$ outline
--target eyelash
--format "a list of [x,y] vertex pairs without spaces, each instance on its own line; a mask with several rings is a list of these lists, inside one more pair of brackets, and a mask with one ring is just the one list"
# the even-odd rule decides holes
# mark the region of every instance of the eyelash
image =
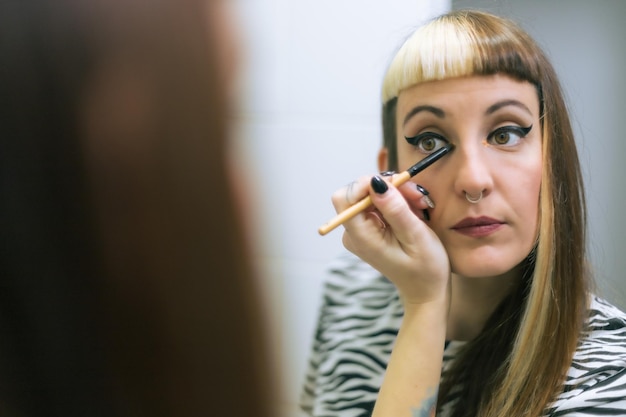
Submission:
[[[533,126],[523,127],[515,125],[503,126],[496,129],[490,133],[485,140],[486,143],[493,146],[506,147],[511,147],[517,145],[519,141],[526,137],[531,130]],[[429,154],[435,151],[445,144],[450,142],[445,137],[437,133],[431,132],[424,132],[412,137],[405,137],[405,140],[410,144],[417,148],[420,152]],[[518,136],[518,140],[511,144],[509,142],[500,144],[492,142],[498,134],[504,134],[513,134]],[[428,150],[423,149],[423,141],[430,139],[441,142],[440,146],[437,146],[432,149]]]
[[507,142],[506,144],[491,143],[492,145],[497,146],[501,146],[505,147],[510,146],[514,146],[525,137],[526,137],[531,130],[533,125],[526,127],[517,126],[513,125],[514,126],[504,126],[497,129],[490,133],[486,141],[488,142],[490,138],[495,138],[499,134],[505,133],[506,134],[514,134],[518,136],[518,141],[512,145]]
[[[441,135],[433,132],[424,132],[412,137],[405,137],[407,142],[412,145],[416,148],[421,152],[428,154],[434,152],[446,143],[450,143],[447,139]],[[424,150],[422,147],[423,142],[429,139],[434,139],[435,141],[446,142],[441,144],[442,145],[431,150]]]

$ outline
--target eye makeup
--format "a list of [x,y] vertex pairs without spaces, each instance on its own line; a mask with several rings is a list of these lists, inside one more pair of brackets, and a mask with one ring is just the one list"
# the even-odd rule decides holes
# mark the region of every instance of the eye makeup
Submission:
[[405,135],[405,140],[419,151],[426,154],[431,154],[434,150],[439,149],[441,145],[445,145],[448,141],[445,137],[440,134],[433,132],[429,132],[427,131],[412,137],[406,137]]
[[[392,184],[397,187],[403,184],[413,177],[450,152],[454,149],[454,145],[449,143],[430,154],[405,171],[395,176],[392,181]],[[361,200],[340,213],[317,230],[320,235],[325,235],[340,225],[349,220],[369,207],[372,203],[370,195]]]
[[[526,127],[515,125],[508,125],[499,127],[488,134],[482,142],[484,146],[493,146],[505,149],[508,148],[514,149],[529,133],[533,127],[532,124]],[[405,140],[418,151],[425,154],[431,154],[435,150],[448,143],[448,140],[441,134],[430,131],[427,131],[411,137],[405,136]]]
[[522,139],[527,136],[533,126],[532,124],[527,127],[516,126],[518,125],[504,126],[500,127],[491,132],[484,142],[485,146],[496,146],[505,148],[508,147],[514,147],[519,144]]

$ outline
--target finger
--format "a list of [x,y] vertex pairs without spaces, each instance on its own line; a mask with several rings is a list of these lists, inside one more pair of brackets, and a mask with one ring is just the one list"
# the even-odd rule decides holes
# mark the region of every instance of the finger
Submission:
[[369,193],[369,177],[362,177],[339,189],[332,194],[331,200],[335,209],[338,213],[346,209],[366,197]]
[[408,182],[398,187],[398,188],[413,210],[420,211],[426,209],[431,209],[435,208],[435,204],[429,193],[425,188],[418,184],[412,182]]
[[380,244],[384,242],[387,235],[391,230],[380,212],[372,206],[368,210],[364,211],[360,216],[344,223],[344,232],[342,241],[345,247],[350,251],[361,257],[365,248],[373,248],[380,247]]
[[338,216],[325,225],[326,228],[341,224],[346,231],[351,231],[367,238],[377,238],[384,234],[384,230],[387,226],[382,216],[370,215],[376,209],[371,204],[371,199],[369,195],[369,187],[370,177],[362,177],[333,193],[332,200],[333,204],[338,214]]
[[365,213],[366,217],[373,220],[381,231],[383,231],[387,228],[387,224],[386,222],[380,213],[376,210],[372,210]]
[[421,200],[423,202],[428,206],[428,208],[434,209],[435,208],[435,204],[433,200],[431,199],[430,194],[425,188],[418,184],[416,184],[416,188],[423,196]]
[[[416,215],[412,208],[403,194],[400,190],[391,184],[387,184],[387,189],[383,190],[378,184],[375,176],[372,180],[372,191],[370,194],[373,204],[382,215],[386,223],[389,225],[397,239],[401,243],[410,245],[414,244],[421,231],[423,231],[424,224]],[[422,193],[418,193],[414,185],[413,186],[415,192],[414,196]]]
[[435,204],[431,197],[429,192],[423,187],[420,185],[409,182],[398,187],[399,190],[403,195],[414,214],[424,221],[429,222],[430,220],[430,210],[435,208]]

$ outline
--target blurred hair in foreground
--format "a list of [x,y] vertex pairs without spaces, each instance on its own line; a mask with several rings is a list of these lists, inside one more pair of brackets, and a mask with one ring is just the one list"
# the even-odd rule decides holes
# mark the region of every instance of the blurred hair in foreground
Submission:
[[223,4],[220,0],[37,0],[0,2],[0,231],[0,414],[15,416],[271,416],[272,376],[266,364],[265,331],[248,246],[235,185],[230,178],[227,157],[229,96],[221,35]]

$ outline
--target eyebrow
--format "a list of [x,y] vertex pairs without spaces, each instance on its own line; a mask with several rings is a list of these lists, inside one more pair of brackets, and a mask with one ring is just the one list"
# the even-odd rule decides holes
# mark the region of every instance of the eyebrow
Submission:
[[503,100],[493,104],[485,111],[485,115],[490,115],[494,113],[502,108],[509,106],[514,106],[520,108],[525,111],[532,116],[532,113],[528,107],[523,103],[517,100],[513,99],[509,99],[507,100]]
[[[404,127],[410,119],[417,114],[425,111],[434,114],[436,117],[444,119],[446,115],[444,110],[440,108],[430,105],[420,105],[413,108],[409,111],[405,117],[403,123]],[[485,111],[485,115],[490,115],[505,107],[510,106],[514,106],[520,108],[525,111],[532,116],[532,113],[528,107],[523,103],[517,100],[513,99],[506,99],[493,104]]]
[[405,117],[403,122],[403,126],[406,125],[410,118],[411,118],[418,113],[425,111],[429,112],[433,114],[439,118],[445,118],[445,112],[440,108],[429,105],[421,105],[413,108],[409,111]]

